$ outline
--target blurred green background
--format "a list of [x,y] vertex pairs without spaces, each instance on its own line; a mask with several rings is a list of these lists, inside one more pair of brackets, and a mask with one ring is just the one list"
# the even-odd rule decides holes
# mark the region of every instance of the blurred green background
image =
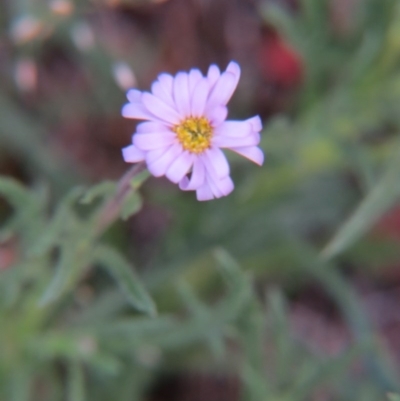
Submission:
[[[399,401],[400,379],[400,1],[389,0],[0,0],[0,401],[226,401],[342,401]],[[267,157],[262,168],[229,153],[235,190],[228,198],[202,203],[163,179],[148,178],[145,172],[126,182],[130,192],[118,203],[119,179],[130,166],[122,162],[121,148],[129,143],[136,124],[119,116],[128,87],[147,90],[157,74],[199,67],[204,72],[212,62],[223,68],[233,59],[242,66],[242,78],[229,110],[232,120],[259,114],[264,122],[261,145]]]

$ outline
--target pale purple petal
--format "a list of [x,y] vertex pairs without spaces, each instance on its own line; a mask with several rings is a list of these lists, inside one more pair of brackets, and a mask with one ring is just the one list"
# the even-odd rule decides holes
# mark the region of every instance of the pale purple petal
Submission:
[[242,147],[234,148],[232,147],[229,149],[247,158],[257,164],[261,166],[263,164],[264,160],[264,155],[262,151],[259,147],[253,146],[249,147]]
[[123,158],[125,162],[134,163],[139,162],[144,160],[145,156],[144,152],[143,152],[133,145],[129,145],[129,146],[123,148],[122,150]]
[[221,74],[219,68],[214,64],[209,67],[207,75],[207,78],[209,82],[210,88],[212,88],[218,80],[219,79]]
[[175,105],[172,97],[170,93],[166,91],[165,87],[158,81],[156,81],[152,84],[151,89],[151,91],[154,95],[162,100],[169,106],[173,108],[174,108]]
[[253,131],[258,132],[260,132],[262,129],[262,122],[259,116],[255,116],[251,118],[245,121],[248,122],[252,125],[252,127]]
[[199,80],[203,77],[201,73],[198,69],[191,69],[189,73],[189,89],[191,96],[193,93],[194,89],[196,86]]
[[207,183],[213,194],[215,198],[220,198],[224,196],[226,196],[233,191],[234,187],[233,181],[231,180],[230,176],[228,176],[222,179],[218,180],[214,179],[216,178],[210,175],[207,175]]
[[136,132],[139,133],[148,133],[167,132],[172,132],[169,126],[161,122],[157,122],[151,121],[149,122],[143,122],[137,125]]
[[224,72],[218,80],[211,92],[207,104],[207,109],[210,109],[216,106],[222,106],[226,105],[232,96],[236,88],[237,84],[235,76],[229,72]]
[[133,136],[133,142],[135,146],[139,149],[144,151],[156,149],[165,147],[173,144],[176,140],[176,135],[172,132],[160,132],[158,133],[138,133]]
[[198,157],[194,159],[193,169],[190,180],[189,179],[188,177],[184,177],[181,181],[179,185],[181,190],[195,190],[197,189],[204,184],[205,178],[205,169],[204,165],[199,157]]
[[215,183],[218,187],[219,191],[222,192],[223,196],[227,196],[228,195],[232,192],[234,188],[234,184],[230,176],[228,176],[223,179],[222,179]]
[[149,120],[153,120],[157,118],[149,112],[141,103],[128,103],[123,106],[122,111],[122,116],[126,118],[134,119]]
[[186,117],[190,116],[191,109],[190,106],[190,102],[189,83],[188,74],[183,72],[179,72],[176,76],[174,80],[174,85],[173,87],[175,104],[179,112],[182,117]]
[[209,84],[207,79],[201,78],[198,82],[194,90],[192,95],[191,110],[192,115],[199,117],[204,115],[205,106],[206,104],[209,92]]
[[208,118],[214,127],[218,126],[226,120],[228,113],[228,109],[224,106],[219,106],[208,110],[206,110],[205,114]]
[[144,93],[142,96],[142,101],[147,110],[157,117],[164,121],[174,125],[179,123],[182,117],[173,108],[169,106],[159,98],[149,93]]
[[206,183],[204,184],[196,190],[196,196],[198,201],[205,201],[212,200],[214,197],[212,192],[208,184]]
[[237,137],[217,136],[213,137],[212,141],[213,145],[223,148],[240,147],[245,147],[258,145],[260,141],[260,133],[252,133],[251,135],[244,137]]
[[145,157],[145,158],[147,165],[151,164],[157,160],[165,154],[173,145],[172,146],[168,146],[164,148],[157,149],[146,152]]
[[132,89],[127,92],[127,97],[129,101],[133,103],[140,102],[141,102],[141,98],[142,92],[136,89]]
[[179,187],[180,189],[186,191],[184,190],[189,190],[186,188],[188,188],[190,181],[188,177],[189,176],[184,176],[180,182],[179,183]]
[[229,165],[225,155],[219,148],[214,147],[206,150],[201,156],[201,157],[206,167],[207,171],[214,174],[219,179],[223,178],[229,175],[230,171]]
[[219,186],[214,183],[214,180],[208,176],[207,175],[206,180],[207,184],[211,190],[212,193],[215,198],[220,198],[224,196],[222,192],[220,191]]
[[175,144],[166,150],[164,154],[153,162],[148,164],[148,168],[151,174],[157,177],[163,176],[174,161],[178,157],[179,157],[183,150],[181,144]]
[[173,82],[174,80],[172,76],[168,74],[164,73],[158,76],[158,80],[166,93],[168,94],[171,99],[173,99]]
[[250,122],[246,121],[225,121],[216,128],[214,132],[215,133],[215,137],[220,136],[238,138],[245,137],[251,135],[254,131]]
[[180,156],[176,158],[174,162],[171,164],[166,173],[166,177],[171,181],[175,183],[179,183],[182,179],[189,171],[193,164],[194,158],[193,154],[189,153],[188,151],[184,151]]
[[240,66],[236,62],[232,61],[228,64],[226,71],[232,73],[235,77],[236,82],[235,87],[236,87],[238,83],[240,78],[241,72]]

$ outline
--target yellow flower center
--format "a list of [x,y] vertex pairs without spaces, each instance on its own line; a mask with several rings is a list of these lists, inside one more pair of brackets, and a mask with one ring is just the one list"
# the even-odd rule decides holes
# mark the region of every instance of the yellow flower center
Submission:
[[211,137],[212,139],[213,130],[210,123],[206,118],[202,117],[190,117],[182,122],[182,123],[174,127],[173,129],[177,136],[184,149],[189,151],[189,152],[198,154],[203,152],[210,147]]

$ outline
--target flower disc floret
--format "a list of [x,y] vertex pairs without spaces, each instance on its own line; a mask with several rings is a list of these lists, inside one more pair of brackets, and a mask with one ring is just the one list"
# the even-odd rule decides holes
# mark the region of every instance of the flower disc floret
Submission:
[[199,154],[210,148],[213,131],[212,127],[210,123],[206,118],[202,117],[192,117],[185,120],[180,124],[174,127],[173,130],[177,135],[179,141],[184,149],[192,153]]
[[264,156],[262,150],[258,147],[262,125],[260,118],[256,116],[244,121],[227,121],[227,105],[237,86],[240,76],[240,66],[232,61],[222,74],[217,65],[211,65],[205,77],[198,69],[192,69],[188,73],[180,72],[175,75],[161,74],[151,87],[151,93],[133,89],[127,92],[128,102],[121,111],[124,117],[146,121],[139,124],[132,138],[132,144],[122,149],[124,161],[131,163],[145,162],[150,173],[156,177],[165,176],[185,191],[196,191],[197,199],[202,201],[226,196],[233,191],[234,185],[230,175],[230,168],[226,157],[221,149],[227,148],[249,159],[259,165],[263,164]]

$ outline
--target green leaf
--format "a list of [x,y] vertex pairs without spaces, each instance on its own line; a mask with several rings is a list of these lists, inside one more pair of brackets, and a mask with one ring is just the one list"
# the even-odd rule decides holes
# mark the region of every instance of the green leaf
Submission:
[[140,210],[142,206],[142,199],[140,195],[136,192],[132,191],[126,198],[122,206],[120,215],[123,220],[126,220],[133,215],[140,211]]
[[310,248],[308,244],[298,242],[290,244],[289,240],[286,244],[291,253],[295,255],[300,264],[298,267],[319,282],[336,303],[358,343],[367,348],[363,354],[363,359],[374,380],[389,390],[398,391],[399,386],[395,370],[391,361],[380,350],[375,337],[371,323],[365,313],[365,311],[351,285],[345,280],[332,263],[324,261],[319,257],[314,249]]
[[[180,280],[177,285],[177,289],[182,301],[195,320],[204,321],[207,319],[211,312],[210,312],[209,308],[200,301],[192,289],[185,280]],[[207,335],[207,341],[213,354],[217,359],[221,359],[225,355],[226,351],[224,342],[223,338],[220,333],[216,333]]]
[[89,357],[85,362],[92,368],[98,371],[99,373],[111,376],[116,376],[120,373],[123,368],[121,362],[116,356],[97,352]]
[[137,309],[152,316],[156,316],[156,307],[152,299],[136,275],[131,265],[116,251],[108,246],[102,245],[95,250],[94,259],[105,268],[114,278],[120,287],[122,289],[131,305]]
[[387,396],[389,400],[390,401],[400,401],[400,395],[396,393],[388,393]]
[[60,259],[57,264],[55,273],[49,285],[39,301],[39,306],[43,307],[59,298],[64,291],[70,278],[73,259],[73,250],[70,249],[69,251],[64,251],[60,257]]
[[126,307],[125,298],[118,289],[113,288],[112,290],[105,290],[85,308],[76,315],[73,322],[74,325],[85,325],[98,324],[103,325],[105,321],[107,321],[113,316],[117,314]]
[[32,193],[26,188],[22,184],[15,180],[7,177],[0,177],[0,195],[4,197],[10,204],[13,208],[18,209],[26,207],[33,204],[36,205],[36,199],[33,193]]
[[241,377],[244,387],[243,391],[244,395],[243,399],[251,401],[263,400],[286,401],[279,398],[273,398],[272,393],[266,381],[265,373],[260,373],[260,371],[256,369],[249,363],[245,362],[242,368]]
[[84,359],[87,357],[87,353],[83,352],[79,344],[79,339],[69,333],[60,331],[53,330],[45,333],[38,333],[38,335],[30,340],[27,344],[27,346],[31,353],[36,357],[44,360],[47,359],[64,358],[72,360]]
[[287,379],[287,373],[293,363],[293,358],[295,345],[290,332],[290,325],[288,319],[288,309],[285,298],[278,288],[273,288],[268,291],[267,297],[268,317],[267,321],[274,340],[273,346],[276,351],[276,367],[275,367],[277,378],[280,382],[284,383]]
[[76,218],[71,209],[74,202],[81,196],[83,189],[82,187],[77,187],[72,190],[69,193],[60,203],[51,221],[44,229],[42,234],[33,245],[29,251],[32,256],[37,256],[45,253],[60,242],[62,233],[66,231],[71,224]]
[[115,192],[116,188],[116,184],[110,181],[104,181],[88,189],[80,201],[83,204],[89,204],[93,202],[96,198],[110,196]]
[[165,316],[152,318],[146,317],[138,317],[126,319],[122,319],[114,320],[116,319],[109,320],[110,324],[106,325],[102,323],[95,325],[94,329],[96,336],[107,337],[124,336],[136,341],[138,339],[145,339],[146,341],[151,337],[169,330],[173,330],[178,322],[174,317],[167,315],[163,315]]
[[241,269],[239,265],[236,261],[224,248],[218,248],[213,251],[214,256],[219,263],[220,271],[224,279],[228,285],[230,289],[236,289],[240,287],[246,286],[248,282],[247,277]]
[[271,25],[279,31],[283,33],[291,38],[298,37],[299,35],[295,20],[287,8],[283,4],[275,3],[269,3],[265,2],[261,4],[261,13],[264,19],[267,23]]
[[135,176],[131,179],[130,184],[132,190],[126,198],[122,206],[121,210],[120,215],[123,220],[127,220],[127,219],[141,210],[142,206],[142,199],[140,195],[139,195],[137,191],[150,175],[149,170],[144,170]]
[[29,401],[32,391],[32,381],[33,377],[26,366],[20,366],[20,368],[12,374],[12,378],[8,384],[10,387],[10,401]]
[[399,151],[397,151],[394,157],[380,180],[372,190],[361,203],[353,214],[338,231],[334,237],[324,249],[322,255],[325,259],[329,259],[343,252],[348,248],[371,228],[383,214],[391,208],[400,197],[400,162]]
[[223,299],[218,306],[219,313],[221,313],[228,320],[235,320],[241,316],[248,307],[255,300],[251,281],[247,274],[241,270],[241,268],[234,258],[225,250],[221,248],[217,248],[214,252],[214,256],[218,261],[221,274],[227,285],[229,293],[228,296]]
[[13,214],[3,226],[0,232],[0,241],[10,239],[17,232],[21,239],[22,246],[29,244],[36,240],[38,232],[42,232],[43,228],[44,215],[44,211],[47,200],[47,191],[43,186],[31,191],[15,180],[8,178],[0,178],[0,197],[4,197],[14,210]]
[[68,384],[67,401],[84,401],[87,399],[85,393],[85,385],[84,372],[83,368],[82,363],[74,360],[69,363],[68,370]]
[[304,400],[310,398],[317,387],[322,385],[333,379],[337,379],[347,374],[350,364],[365,351],[366,345],[361,343],[345,351],[337,357],[319,363],[316,361],[307,361],[301,366],[299,366],[296,372],[296,377],[293,381],[288,399],[299,400]]
[[134,177],[132,178],[131,183],[132,188],[135,190],[139,189],[144,182],[150,177],[150,173],[148,170],[144,170],[138,174]]
[[39,306],[43,307],[52,302],[58,299],[71,289],[75,283],[83,273],[83,268],[89,265],[91,260],[92,254],[88,249],[89,244],[82,242],[77,243],[75,239],[67,242],[61,249],[61,254],[56,267],[56,271],[50,284],[42,296],[39,301]]
[[14,154],[18,156],[25,166],[29,166],[30,173],[37,172],[49,179],[56,190],[57,194],[64,193],[66,188],[72,187],[78,177],[76,169],[66,159],[60,152],[52,152],[47,140],[47,131],[46,127],[40,124],[37,118],[29,117],[27,112],[2,91],[0,91],[0,140],[2,149],[8,149]]

